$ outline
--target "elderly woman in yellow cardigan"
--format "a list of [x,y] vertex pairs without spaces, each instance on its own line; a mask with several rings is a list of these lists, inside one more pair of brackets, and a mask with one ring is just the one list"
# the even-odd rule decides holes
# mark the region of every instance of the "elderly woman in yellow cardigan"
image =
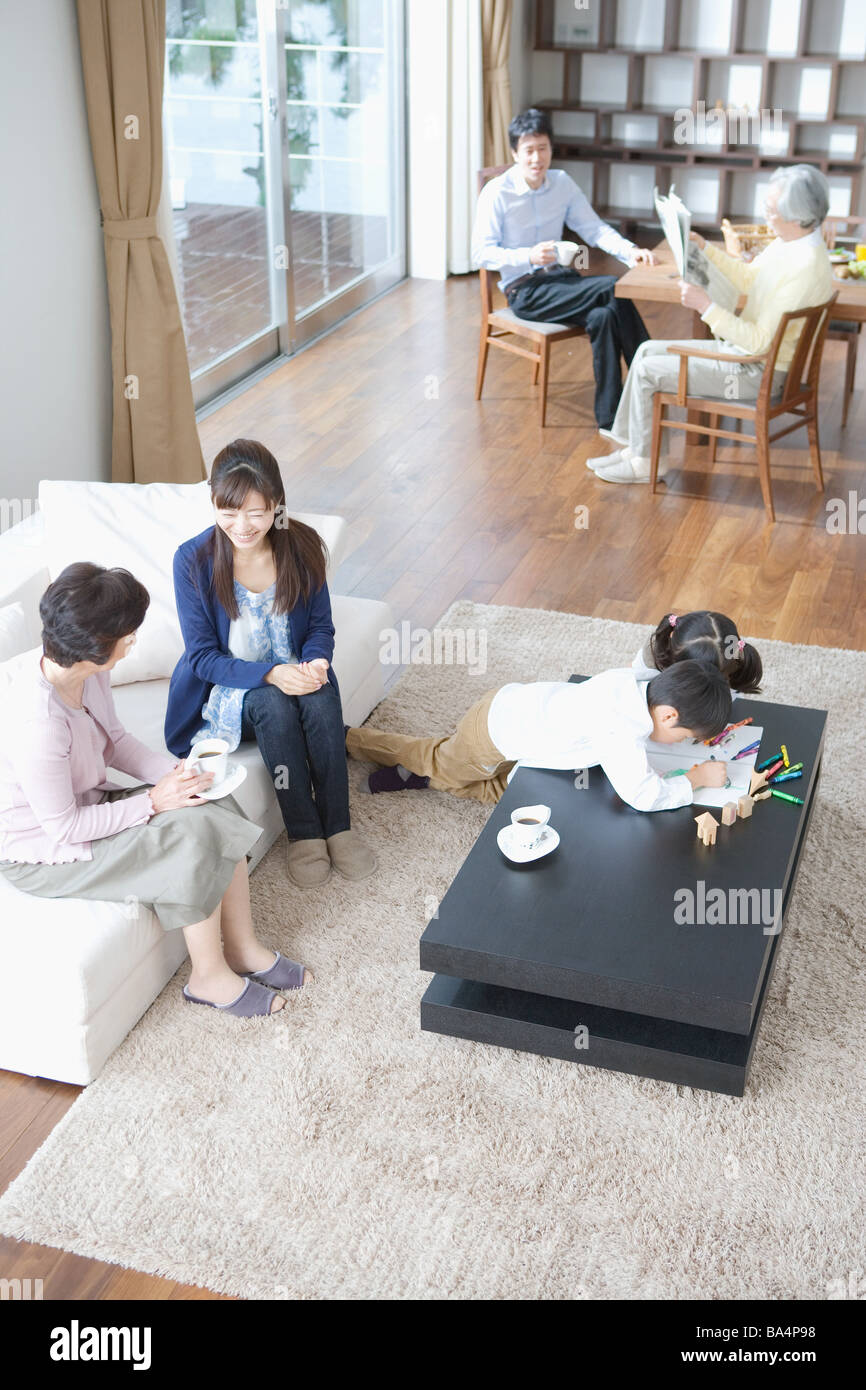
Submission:
[[[826,302],[833,290],[832,270],[820,228],[829,208],[829,189],[825,176],[813,166],[801,164],[775,170],[766,196],[766,220],[776,238],[753,262],[741,262],[692,232],[692,237],[724,275],[747,297],[740,317],[712,302],[704,289],[680,280],[682,304],[697,311],[724,352],[741,350],[745,355],[765,352],[775,336],[782,314]],[[676,390],[680,358],[666,351],[669,341],[649,340],[639,347],[632,361],[617,413],[610,430],[600,431],[619,446],[615,452],[587,460],[587,466],[606,482],[639,483],[649,480],[653,394]],[[757,399],[764,370],[763,364],[691,359],[688,366],[688,389],[693,395],[731,399],[730,378],[737,379],[733,395],[742,402]],[[772,391],[781,388],[802,324],[791,323],[779,350]],[[707,340],[674,340],[679,344],[685,341],[707,348]],[[658,476],[666,471],[663,461]]]

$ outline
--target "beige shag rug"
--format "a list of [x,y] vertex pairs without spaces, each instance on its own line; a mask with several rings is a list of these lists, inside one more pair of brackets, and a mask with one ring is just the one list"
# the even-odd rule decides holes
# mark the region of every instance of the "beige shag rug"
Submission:
[[[482,806],[432,792],[373,797],[358,793],[362,764],[350,764],[353,820],[381,857],[378,875],[354,886],[335,876],[322,890],[300,894],[284,878],[285,840],[278,841],[253,877],[253,901],[264,937],[315,969],[316,982],[272,1020],[229,1020],[181,1001],[184,966],[0,1200],[1,1232],[250,1299],[825,1299],[866,1267],[864,1244],[864,831],[863,720],[866,654],[761,641],[767,675],[763,697],[830,709],[822,784],[744,1100],[429,1034],[419,1030],[419,1002],[429,978],[418,970],[418,937],[490,813]],[[481,676],[450,665],[411,666],[375,713],[375,722],[409,732],[442,731],[484,690],[506,680],[558,679],[629,663],[647,629],[617,621],[458,602],[439,623],[488,631],[488,670]]]

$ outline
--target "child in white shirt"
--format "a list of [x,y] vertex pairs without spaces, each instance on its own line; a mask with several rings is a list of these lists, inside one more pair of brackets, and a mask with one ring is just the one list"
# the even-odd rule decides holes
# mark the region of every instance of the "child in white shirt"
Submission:
[[682,659],[646,683],[627,668],[606,671],[582,683],[558,681],[508,684],[490,691],[466,712],[451,736],[418,738],[365,727],[347,729],[346,748],[353,757],[386,764],[367,778],[371,792],[430,787],[489,803],[499,801],[517,765],[574,770],[600,764],[618,795],[636,810],[655,811],[691,804],[695,787],[724,785],[725,764],[714,760],[695,765],[685,776],[664,780],[649,766],[646,739],[673,744],[690,738],[705,739],[723,731],[731,711],[731,687],[716,665]]

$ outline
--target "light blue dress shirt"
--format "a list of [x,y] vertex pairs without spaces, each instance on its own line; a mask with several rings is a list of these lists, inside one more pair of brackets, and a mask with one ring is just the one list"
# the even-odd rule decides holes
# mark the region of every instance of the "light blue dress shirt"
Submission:
[[[240,617],[232,622],[229,631],[229,652],[245,661],[284,664],[294,661],[287,613],[276,614],[272,612],[276,589],[276,582],[260,593],[249,591],[235,579],[234,590]],[[247,690],[214,684],[201,712],[206,724],[193,736],[192,745],[206,738],[221,738],[229,744],[229,751],[236,750],[241,741],[243,700]]]
[[548,170],[538,190],[531,189],[515,164],[504,173],[489,181],[479,195],[472,238],[472,261],[477,266],[501,271],[499,287],[503,292],[511,282],[538,269],[529,260],[529,252],[539,241],[561,241],[564,224],[576,232],[587,242],[629,264],[637,248],[597,215],[575,181],[564,170]]

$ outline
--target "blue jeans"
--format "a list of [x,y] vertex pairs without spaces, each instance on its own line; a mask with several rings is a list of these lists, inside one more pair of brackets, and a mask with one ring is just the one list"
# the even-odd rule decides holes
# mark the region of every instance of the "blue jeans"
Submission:
[[288,695],[270,684],[247,691],[242,708],[242,739],[255,739],[273,781],[287,833],[291,840],[327,838],[350,828],[347,767],[344,729],[340,697],[330,681],[318,690],[301,696]]

